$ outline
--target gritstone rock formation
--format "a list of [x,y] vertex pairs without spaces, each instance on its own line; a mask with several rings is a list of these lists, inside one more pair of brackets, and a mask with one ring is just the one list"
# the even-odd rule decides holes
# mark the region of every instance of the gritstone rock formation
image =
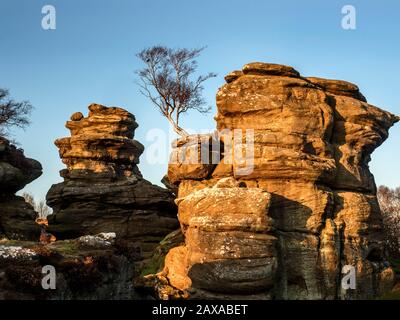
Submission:
[[38,240],[40,233],[40,227],[34,223],[37,214],[34,210],[31,205],[25,202],[24,198],[15,195],[16,192],[22,189],[29,183],[39,177],[42,173],[42,169],[41,165],[38,161],[31,159],[25,157],[23,151],[17,148],[4,138],[0,137],[0,236],[4,236],[10,239],[33,240]]
[[134,130],[138,126],[133,115],[123,109],[92,104],[89,108],[89,115],[85,118],[80,112],[72,115],[66,126],[71,132],[71,137],[58,139],[55,143],[59,149],[59,155],[68,167],[60,172],[65,181],[52,186],[47,195],[47,203],[54,209],[54,215],[49,218],[49,231],[56,235],[58,239],[69,239],[84,235],[95,234],[102,232],[115,232],[118,240],[125,239],[132,245],[137,245],[137,250],[141,250],[141,258],[147,258],[152,250],[165,235],[179,227],[176,215],[176,208],[170,191],[154,185],[142,178],[137,165],[144,148],[138,141],[133,140]]
[[[166,257],[163,274],[174,288],[188,291],[193,298],[335,299],[352,299],[376,297],[391,288],[394,273],[386,261],[381,216],[376,194],[374,179],[368,168],[371,153],[388,137],[388,130],[399,118],[368,103],[356,85],[343,81],[301,77],[297,71],[287,66],[263,63],[251,63],[225,77],[227,83],[217,93],[217,127],[218,131],[242,129],[233,133],[194,137],[175,143],[172,158],[176,161],[169,166],[169,181],[178,186],[178,215],[185,238],[185,245],[173,248]],[[209,154],[211,158],[220,149],[200,145],[199,140],[221,140],[221,161],[217,164],[184,162],[196,154]],[[341,287],[342,269],[347,264],[356,269],[356,289],[346,291]],[[246,129],[253,129],[247,136]]]
[[[120,249],[114,242],[114,234],[100,234],[93,236],[84,236],[77,239],[57,241],[50,244],[40,244],[36,242],[22,241],[4,242],[0,240],[0,300],[65,300],[76,299],[80,300],[107,299],[140,299],[133,288],[132,280],[135,269],[131,260]],[[50,290],[44,290],[42,286],[42,280],[44,276],[42,271],[44,266],[51,266],[55,268],[56,272],[55,287]],[[44,269],[48,273],[51,269]]]

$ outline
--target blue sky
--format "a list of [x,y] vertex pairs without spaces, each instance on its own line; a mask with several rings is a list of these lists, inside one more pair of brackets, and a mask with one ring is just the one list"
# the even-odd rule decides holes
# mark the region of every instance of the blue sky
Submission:
[[[292,65],[305,76],[315,76],[347,80],[357,84],[370,103],[400,115],[399,79],[400,67],[399,17],[400,2],[395,0],[369,1],[363,0],[331,1],[311,0],[300,1],[232,0],[154,0],[150,1],[106,0],[0,0],[0,87],[9,88],[14,99],[29,100],[35,107],[31,126],[24,130],[14,130],[15,139],[19,142],[27,155],[40,161],[44,168],[44,174],[25,189],[42,199],[51,185],[62,180],[57,172],[64,167],[53,143],[54,139],[70,135],[63,123],[77,110],[86,113],[88,105],[93,102],[125,108],[135,115],[139,124],[135,138],[147,146],[153,143],[145,137],[151,128],[159,128],[168,132],[168,124],[144,97],[138,93],[134,71],[141,65],[134,55],[143,48],[157,43],[173,47],[207,47],[199,59],[199,72],[218,72],[218,76],[205,84],[205,97],[213,109],[211,114],[187,116],[182,119],[182,126],[198,130],[215,128],[215,94],[227,73],[251,61],[262,61]],[[398,142],[400,138],[400,125],[392,129],[390,139],[373,154],[371,168],[378,184],[393,186],[400,186],[400,150]],[[149,164],[144,154],[141,159],[140,169],[147,179],[157,184],[165,172],[167,164]],[[42,7],[48,3],[56,7],[57,29],[44,31],[41,27]],[[342,7],[349,4],[357,9],[357,30],[341,29]]]

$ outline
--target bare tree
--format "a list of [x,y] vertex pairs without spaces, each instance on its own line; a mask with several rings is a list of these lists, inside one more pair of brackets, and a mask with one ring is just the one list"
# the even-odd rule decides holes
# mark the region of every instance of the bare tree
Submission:
[[184,137],[189,134],[179,126],[180,115],[192,109],[202,113],[206,113],[210,111],[211,107],[205,107],[205,101],[202,96],[203,87],[202,83],[208,79],[217,76],[213,73],[199,76],[192,81],[197,67],[197,63],[196,59],[204,48],[196,49],[172,49],[162,46],[156,46],[142,50],[137,56],[146,64],[145,68],[137,71],[140,80],[139,85],[141,88],[140,92],[150,100],[168,120],[176,133]]
[[400,258],[400,188],[395,189],[391,189],[385,186],[380,186],[378,190],[378,200],[381,208],[383,220],[383,224],[385,231],[387,245],[391,256],[394,258]]
[[41,218],[46,218],[47,216],[52,214],[52,209],[48,206],[44,200],[42,200],[38,202],[34,199],[33,195],[27,192],[23,192],[22,196],[25,200],[25,202],[29,203],[34,209],[38,214],[38,217]]
[[33,195],[27,192],[24,192],[22,195],[23,199],[24,197],[25,202],[29,204],[33,207],[35,207],[35,201]]
[[41,217],[47,217],[47,216],[52,214],[52,209],[46,204],[45,200],[41,200],[38,202],[36,202],[35,210],[38,212],[40,218]]
[[23,128],[29,124],[30,122],[28,117],[33,107],[28,101],[17,102],[13,100],[8,98],[9,94],[8,90],[0,88],[0,135],[6,135],[9,128],[14,126],[18,127]]

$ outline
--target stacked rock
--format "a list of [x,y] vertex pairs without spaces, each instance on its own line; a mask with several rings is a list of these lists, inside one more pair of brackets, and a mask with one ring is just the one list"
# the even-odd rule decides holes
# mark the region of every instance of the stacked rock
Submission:
[[212,188],[208,187],[192,193],[185,197],[177,200],[179,207],[179,220],[184,229],[186,244],[172,249],[168,254],[166,262],[167,273],[171,274],[170,281],[171,285],[181,290],[185,290],[191,286],[196,288],[196,298],[225,298],[230,297],[243,298],[247,293],[262,299],[271,298],[268,293],[273,286],[278,262],[276,248],[277,238],[271,234],[273,227],[271,218],[266,215],[270,202],[270,194],[258,188],[246,188],[242,186],[233,178],[225,178],[220,180]]
[[[388,129],[400,118],[367,103],[356,85],[343,81],[301,77],[292,67],[263,63],[251,63],[225,77],[227,82],[217,93],[217,130],[230,134],[220,135],[224,147],[219,164],[213,167],[203,163],[204,171],[197,167],[197,176],[183,164],[169,167],[169,177],[179,188],[179,218],[185,234],[187,253],[183,259],[187,264],[186,273],[192,281],[184,281],[180,289],[200,290],[205,297],[204,288],[212,296],[219,292],[226,299],[225,288],[248,281],[235,272],[235,267],[249,257],[241,251],[264,233],[277,238],[276,247],[265,243],[270,256],[277,261],[276,272],[271,272],[274,285],[264,287],[265,296],[270,298],[293,299],[372,298],[389,289],[393,279],[393,270],[388,266],[385,256],[381,214],[376,196],[376,185],[368,167],[371,153],[388,138]],[[222,178],[233,177],[254,192],[267,192],[271,194],[270,205],[265,207],[264,213],[272,224],[266,233],[255,230],[250,231],[253,237],[246,237],[240,248],[234,245],[241,237],[236,235],[231,246],[217,240],[221,256],[216,256],[203,252],[209,258],[193,261],[195,237],[191,234],[191,219],[197,217],[197,208],[214,208],[204,211],[201,223],[211,229],[218,221],[215,211],[228,216],[247,211],[247,201],[237,202],[226,211],[221,201],[216,201],[212,187]],[[347,291],[341,287],[342,268],[347,265],[354,267],[357,275],[357,289]],[[209,271],[209,279],[225,279],[206,286],[195,279],[198,269]],[[231,268],[212,268],[222,259],[222,252],[230,252]],[[232,187],[230,198],[234,198],[243,192],[242,188]],[[178,143],[173,153],[185,153],[185,146]],[[189,201],[194,209],[188,214],[184,204]],[[253,289],[249,286],[246,292],[250,298],[259,287]],[[239,276],[232,279],[223,275],[230,272]],[[199,190],[207,190],[201,197],[197,197]],[[169,273],[170,282],[174,282],[174,273]],[[175,268],[166,264],[166,272]],[[178,261],[170,256],[165,261]],[[222,236],[224,231],[216,229]]]
[[38,161],[25,157],[23,151],[17,148],[4,138],[0,137],[0,236],[4,236],[9,239],[26,240],[38,240],[40,233],[40,227],[35,223],[36,213],[30,204],[26,203],[23,197],[17,196],[14,194],[23,188],[42,174],[42,169],[41,165]]
[[173,201],[173,196],[170,191],[154,185],[143,179],[137,166],[139,162],[139,157],[144,150],[143,145],[133,139],[135,130],[138,126],[133,115],[121,108],[91,104],[89,108],[89,114],[86,118],[80,113],[74,113],[65,126],[71,131],[71,137],[56,140],[61,159],[68,167],[60,172],[65,181],[52,186],[47,195],[47,203],[54,209],[54,215],[49,218],[50,232],[56,235],[58,239],[74,238],[80,236],[105,232],[115,232],[118,239],[124,239],[137,246],[141,253],[141,258],[146,258],[152,250],[165,235],[179,227],[176,215],[176,207]]

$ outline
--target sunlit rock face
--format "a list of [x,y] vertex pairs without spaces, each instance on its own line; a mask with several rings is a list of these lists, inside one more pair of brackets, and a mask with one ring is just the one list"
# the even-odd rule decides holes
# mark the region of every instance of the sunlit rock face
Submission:
[[[303,77],[291,67],[264,63],[249,63],[240,71],[231,72],[226,78],[227,83],[220,88],[216,97],[218,112],[216,118],[218,132],[240,129],[236,135],[217,135],[221,143],[220,162],[215,164],[172,163],[169,167],[169,179],[179,188],[177,202],[180,221],[185,238],[185,245],[171,250],[166,259],[165,273],[174,287],[190,292],[191,297],[222,298],[307,299],[356,299],[376,297],[390,289],[394,274],[386,260],[381,215],[376,196],[376,186],[368,165],[371,153],[388,138],[388,129],[400,118],[367,103],[356,85],[343,81]],[[356,289],[346,291],[341,287],[342,269],[347,264],[356,269]],[[196,140],[195,136],[175,144],[173,154],[189,154],[183,142]],[[235,157],[237,153],[250,148],[242,157]],[[251,170],[242,171],[251,161]],[[251,140],[245,133],[251,129]],[[198,146],[198,153],[205,147]],[[216,148],[208,150],[215,153]]]
[[71,132],[71,137],[57,139],[55,143],[59,149],[60,157],[68,168],[61,171],[64,182],[52,186],[47,195],[47,203],[54,209],[54,215],[49,218],[50,230],[60,239],[73,238],[79,236],[104,232],[115,232],[118,239],[123,239],[130,242],[140,254],[140,258],[147,258],[152,250],[165,235],[179,227],[176,215],[176,209],[171,192],[144,180],[137,166],[140,156],[144,150],[143,145],[134,139],[134,131],[138,126],[133,115],[123,109],[92,104],[89,108],[89,114],[86,118],[80,113],[76,113],[71,116],[71,121],[66,122],[66,126]]
[[30,204],[26,203],[22,197],[14,195],[16,192],[22,189],[29,183],[39,177],[42,173],[42,166],[38,161],[25,157],[23,150],[17,148],[4,138],[0,137],[0,235],[9,239],[34,240],[38,240],[40,233],[40,228],[35,223],[36,213]]
[[135,175],[141,176],[137,166],[139,162],[139,156],[143,153],[144,149],[143,145],[139,142],[133,139],[134,132],[138,125],[135,121],[135,117],[124,109],[118,108],[109,108],[96,104],[89,105],[89,115],[85,118],[80,112],[74,113],[71,117],[71,121],[67,121],[66,126],[71,131],[71,137],[58,139],[54,142],[58,148],[61,159],[66,164],[69,171],[80,170],[89,170],[97,173],[110,174],[123,174],[127,176]]

